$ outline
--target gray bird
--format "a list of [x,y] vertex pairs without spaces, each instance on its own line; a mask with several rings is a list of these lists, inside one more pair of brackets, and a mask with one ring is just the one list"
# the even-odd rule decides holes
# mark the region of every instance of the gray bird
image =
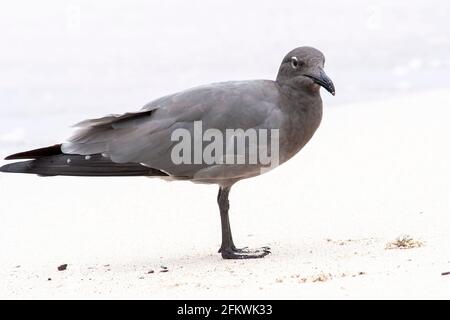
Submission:
[[[321,122],[322,114],[322,102],[319,88],[323,87],[334,96],[335,90],[333,83],[323,70],[325,58],[321,52],[311,47],[299,47],[288,53],[283,59],[275,81],[267,80],[234,81],[205,85],[163,97],[148,103],[139,111],[83,121],[77,125],[78,129],[66,143],[11,155],[5,160],[26,159],[30,160],[8,164],[0,168],[1,172],[28,173],[44,176],[141,176],[158,177],[171,180],[188,180],[193,182],[219,185],[218,202],[221,217],[222,243],[219,251],[224,259],[262,258],[271,252],[268,247],[252,250],[247,248],[239,249],[234,245],[228,214],[230,189],[237,181],[258,175],[274,167],[260,161],[250,163],[249,158],[263,151],[268,153],[268,138],[276,149],[271,148],[270,156],[277,157],[275,166],[283,163],[296,154],[311,138]],[[214,142],[217,148],[211,154],[216,161],[198,161],[202,153],[195,150],[180,149],[181,138],[174,139],[175,132],[192,134],[185,142],[187,146],[198,145],[205,153],[208,143],[202,135],[198,136],[198,124],[201,124],[203,132],[215,133]],[[237,135],[226,136],[230,129],[242,129],[247,148],[240,148],[232,143],[229,149],[227,143]],[[253,132],[269,132],[263,145],[260,135],[255,142]],[[174,154],[184,159],[193,161],[174,161]],[[223,142],[216,141],[221,133],[225,138]],[[231,155],[235,161],[225,161]],[[221,148],[221,142],[227,146]]]

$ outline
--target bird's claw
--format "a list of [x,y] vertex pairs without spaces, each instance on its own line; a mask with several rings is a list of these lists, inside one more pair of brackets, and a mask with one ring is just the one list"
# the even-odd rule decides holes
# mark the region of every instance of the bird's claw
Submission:
[[270,253],[270,248],[268,247],[264,247],[257,249],[250,249],[247,247],[241,248],[239,249],[234,247],[232,248],[221,248],[220,252],[222,256],[223,259],[252,259],[263,258]]

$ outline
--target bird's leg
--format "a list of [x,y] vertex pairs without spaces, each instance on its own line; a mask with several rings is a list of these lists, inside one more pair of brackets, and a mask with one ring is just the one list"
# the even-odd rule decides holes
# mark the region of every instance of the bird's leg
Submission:
[[218,252],[222,252],[224,249],[228,249],[237,250],[233,242],[228,212],[229,210],[229,202],[228,198],[230,189],[229,187],[224,188],[220,187],[219,190],[217,199],[219,207],[221,220],[222,236],[222,245]]
[[221,220],[222,236],[222,242],[221,247],[219,251],[224,259],[243,259],[262,258],[270,253],[269,248],[265,247],[255,250],[251,250],[246,248],[240,249],[236,248],[233,242],[231,229],[230,225],[228,212],[229,210],[229,202],[228,198],[231,187],[220,187],[217,199],[220,211]]

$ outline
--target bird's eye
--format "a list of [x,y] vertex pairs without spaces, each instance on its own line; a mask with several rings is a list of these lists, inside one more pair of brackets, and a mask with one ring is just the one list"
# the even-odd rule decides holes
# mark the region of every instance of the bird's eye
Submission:
[[291,67],[294,69],[298,69],[301,64],[297,58],[297,56],[296,58],[295,56],[291,58]]

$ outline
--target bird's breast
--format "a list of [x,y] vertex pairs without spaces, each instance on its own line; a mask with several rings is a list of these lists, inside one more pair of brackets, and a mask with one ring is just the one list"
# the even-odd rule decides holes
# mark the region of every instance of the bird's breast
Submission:
[[313,136],[320,124],[322,117],[322,105],[321,100],[317,102],[307,103],[300,103],[292,107],[285,119],[283,127],[280,131],[280,154],[282,162],[286,161],[292,157],[304,147]]

